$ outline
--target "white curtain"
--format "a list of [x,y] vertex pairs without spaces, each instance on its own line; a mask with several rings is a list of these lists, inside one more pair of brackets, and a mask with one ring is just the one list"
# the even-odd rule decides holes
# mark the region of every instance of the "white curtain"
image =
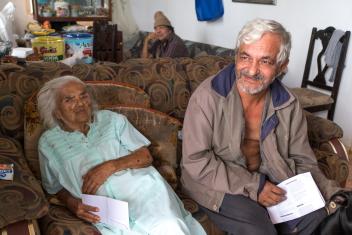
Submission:
[[139,31],[139,29],[132,15],[131,9],[130,6],[130,1],[128,0],[112,0],[112,21],[113,23],[118,25],[118,29],[123,32],[123,35],[124,47],[129,47],[129,46],[134,44],[134,40],[132,39],[136,38]]
[[15,7],[13,3],[12,2],[8,2],[0,12],[0,40],[5,41],[11,41],[13,46],[15,47],[16,45],[15,39],[13,33],[13,25],[14,19]]

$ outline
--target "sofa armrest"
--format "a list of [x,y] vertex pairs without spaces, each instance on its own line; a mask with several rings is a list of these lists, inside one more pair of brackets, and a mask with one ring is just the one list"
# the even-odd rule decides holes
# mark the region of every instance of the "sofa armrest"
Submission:
[[335,123],[331,121],[312,114],[308,112],[305,112],[306,118],[307,118],[308,130],[308,135],[309,141],[312,147],[315,148],[319,148],[322,143],[326,143],[332,139],[341,138],[343,135],[343,130]]
[[0,164],[14,164],[14,177],[12,181],[4,180],[0,180],[0,206],[1,210],[0,223],[0,229],[8,225],[24,220],[31,220],[39,218],[45,215],[48,211],[48,204],[40,184],[29,169],[23,154],[20,144],[16,141],[10,138],[0,137]]
[[349,171],[348,161],[345,159],[341,159],[338,155],[338,154],[328,151],[319,150],[317,149],[313,149],[317,159],[319,167],[328,179],[335,180],[341,187],[345,187],[346,182],[348,177]]
[[31,220],[24,220],[14,223],[10,224],[5,227],[0,229],[0,234],[13,235],[25,234],[34,235],[40,235],[40,231],[39,226],[37,220],[33,220],[35,219]]

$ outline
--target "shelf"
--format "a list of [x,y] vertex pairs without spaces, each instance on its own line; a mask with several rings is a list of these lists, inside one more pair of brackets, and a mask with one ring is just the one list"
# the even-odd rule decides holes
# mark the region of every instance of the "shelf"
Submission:
[[37,21],[42,22],[47,20],[51,22],[64,22],[81,21],[95,21],[104,20],[108,21],[111,19],[108,17],[96,17],[98,16],[92,17],[47,17],[39,16],[35,18]]
[[[84,21],[111,21],[111,7],[112,5],[111,0],[67,0],[63,1],[53,0],[33,0],[34,19],[40,22],[46,21],[47,20],[53,22],[61,22]],[[50,11],[53,16],[44,17],[45,11]]]

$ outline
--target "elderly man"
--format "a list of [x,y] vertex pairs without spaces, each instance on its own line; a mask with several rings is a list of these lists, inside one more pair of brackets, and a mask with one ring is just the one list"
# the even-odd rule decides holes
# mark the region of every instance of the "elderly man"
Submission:
[[141,57],[144,58],[150,58],[169,57],[173,58],[178,57],[189,57],[188,51],[182,39],[174,33],[174,29],[171,24],[168,18],[161,11],[157,11],[154,16],[154,32],[148,34],[144,41]]
[[276,78],[286,70],[291,46],[290,34],[277,22],[271,20],[257,19],[247,23],[239,33],[236,46],[235,63],[228,66],[214,76],[208,78],[196,89],[189,101],[184,122],[182,172],[182,181],[185,191],[201,205],[212,220],[222,229],[231,234],[310,234],[328,214],[324,208],[318,210],[297,219],[276,225],[272,224],[265,207],[273,206],[285,200],[285,191],[276,185],[284,180],[301,173],[310,172],[318,186],[325,200],[329,201],[332,195],[341,189],[334,182],[326,179],[318,167],[316,159],[307,139],[307,124],[299,102],[281,82]]

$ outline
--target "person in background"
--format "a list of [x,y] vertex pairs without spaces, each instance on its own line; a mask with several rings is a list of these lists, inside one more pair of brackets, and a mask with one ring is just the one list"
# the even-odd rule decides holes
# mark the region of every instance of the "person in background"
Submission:
[[[200,235],[205,235],[203,228],[184,207],[182,203],[169,185],[152,165],[153,159],[147,147],[151,143],[131,125],[125,116],[106,110],[98,110],[84,82],[73,76],[63,76],[47,82],[38,93],[38,107],[44,126],[48,128],[40,138],[38,148],[42,183],[46,191],[50,194],[55,194],[66,206],[73,213],[80,218],[95,225],[103,235]],[[100,195],[129,202],[129,212],[130,230],[120,228],[100,222],[100,218],[95,213],[100,209],[93,205],[83,204],[81,198],[82,194]]]
[[190,98],[186,112],[183,128],[183,156],[181,164],[182,175],[181,180],[185,192],[198,202],[214,223],[230,234],[270,235],[279,234],[311,234],[327,215],[326,208],[322,208],[297,219],[273,225],[265,208],[278,204],[286,199],[285,191],[276,185],[281,182],[300,173],[310,172],[326,201],[335,200],[334,194],[341,190],[335,181],[328,180],[320,170],[315,156],[308,142],[306,118],[296,97],[277,79],[287,68],[291,46],[291,36],[280,23],[272,20],[256,19],[247,23],[238,34],[235,52],[235,61],[215,75],[210,77],[200,84]]
[[171,24],[168,18],[161,11],[157,11],[154,16],[154,32],[150,33],[145,37],[143,45],[141,57],[144,58],[152,58],[169,57],[173,58],[180,57],[188,57],[189,55],[188,51],[183,41],[180,37],[175,34],[174,29]]

